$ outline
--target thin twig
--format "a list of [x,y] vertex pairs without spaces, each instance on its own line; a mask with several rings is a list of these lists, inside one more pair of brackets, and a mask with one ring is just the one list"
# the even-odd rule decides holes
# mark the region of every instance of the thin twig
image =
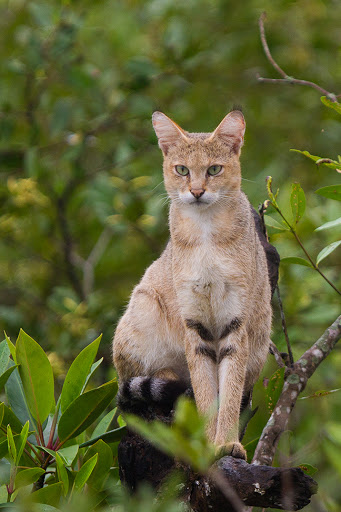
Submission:
[[275,357],[277,363],[280,368],[285,367],[285,362],[284,364],[282,356],[276,345],[272,342],[270,342],[269,352]]
[[290,365],[294,365],[294,360],[290,342],[287,330],[286,321],[283,306],[281,299],[280,292],[278,284],[276,286],[276,290],[279,307],[280,311],[282,326],[282,330],[283,330],[286,341],[288,352],[289,357]]
[[257,75],[257,79],[259,82],[287,84],[308,86],[313,88],[318,91],[329,99],[333,102],[337,102],[337,98],[341,96],[341,94],[336,95],[336,94],[328,91],[319,85],[313,82],[301,79],[297,79],[293,77],[288,75],[277,63],[272,56],[268,45],[265,33],[264,24],[266,17],[266,13],[264,12],[260,15],[259,21],[260,37],[265,54],[267,58],[270,63],[274,68],[283,78],[281,79],[264,78]]

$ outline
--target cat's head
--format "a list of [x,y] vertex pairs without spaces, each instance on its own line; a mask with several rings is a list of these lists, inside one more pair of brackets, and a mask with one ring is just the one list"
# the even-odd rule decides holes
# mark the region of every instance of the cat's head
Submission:
[[214,204],[220,204],[228,202],[240,191],[241,177],[239,158],[244,138],[245,124],[243,114],[238,109],[229,113],[212,133],[188,133],[164,114],[160,112],[153,112],[153,124],[164,159],[163,165],[165,186],[170,198],[178,204],[187,205],[202,209]]

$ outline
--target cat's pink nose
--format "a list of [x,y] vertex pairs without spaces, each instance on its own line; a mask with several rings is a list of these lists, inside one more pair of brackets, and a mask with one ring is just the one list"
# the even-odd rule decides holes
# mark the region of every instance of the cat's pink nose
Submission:
[[202,189],[191,189],[190,191],[193,196],[197,199],[198,199],[204,194],[205,190],[201,188]]

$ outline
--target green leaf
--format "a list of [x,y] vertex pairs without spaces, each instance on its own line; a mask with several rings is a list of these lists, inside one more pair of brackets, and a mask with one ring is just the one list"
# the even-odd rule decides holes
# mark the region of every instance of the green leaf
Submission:
[[117,391],[117,384],[116,380],[112,380],[107,383],[99,387],[89,391],[81,395],[72,402],[62,415],[59,422],[58,431],[59,438],[63,443],[68,440],[77,436],[93,423],[111,402]]
[[69,488],[69,480],[67,471],[64,465],[64,461],[58,453],[56,453],[56,463],[58,478],[63,484],[64,494],[64,496],[66,496],[68,492]]
[[325,96],[323,96],[320,98],[322,103],[328,107],[334,110],[338,113],[341,114],[341,104],[337,101],[332,101],[328,98]]
[[80,445],[80,448],[90,446],[97,442],[97,441],[102,440],[107,443],[112,443],[120,441],[123,436],[126,432],[126,427],[124,426],[104,433],[85,442]]
[[3,408],[4,412],[2,423],[3,426],[7,427],[8,424],[10,424],[13,432],[20,434],[23,425],[11,409],[4,404],[1,404]]
[[[22,425],[26,423],[27,420],[29,420],[31,425],[31,430],[35,429],[33,422],[33,419],[29,411],[21,379],[20,378],[18,368],[13,371],[13,372],[8,379],[5,385],[5,389],[8,402],[12,411],[17,417],[21,423],[20,431],[21,431]],[[9,365],[14,366],[13,360],[9,360]]]
[[341,225],[341,217],[339,217],[339,218],[332,221],[330,221],[322,225],[315,229],[315,231],[320,231],[326,229],[332,228],[336,226]]
[[8,379],[12,373],[18,366],[19,365],[14,365],[6,370],[0,377],[0,391],[1,391],[3,387],[4,387]]
[[102,335],[93,342],[83,349],[73,362],[70,367],[65,379],[61,395],[61,410],[62,414],[70,404],[74,400],[81,394],[85,384],[98,350]]
[[312,155],[307,151],[302,151],[294,149],[289,150],[303,155],[312,160],[317,164],[315,165],[324,165],[329,168],[333,169],[340,170],[340,162],[327,158],[319,157],[321,156]]
[[46,472],[41,468],[37,467],[34,468],[31,468],[23,470],[17,473],[15,480],[15,489],[18,489],[25,486],[32,484],[37,481],[40,476]]
[[2,375],[6,370],[7,369],[10,355],[10,350],[8,345],[7,340],[3,340],[0,344],[0,375]]
[[7,344],[13,359],[13,360],[17,365],[16,352],[16,348],[15,346],[5,332],[5,336]]
[[280,368],[270,377],[268,385],[266,389],[266,400],[268,408],[272,414],[281,393],[283,385],[285,368],[284,368]]
[[23,428],[20,435],[20,446],[18,450],[16,462],[17,465],[19,465],[20,459],[22,455],[25,448],[25,447],[29,432],[29,421],[27,421],[23,427]]
[[310,262],[302,258],[298,257],[284,257],[286,258],[281,258],[280,263],[289,264],[295,264],[305,266],[312,268],[314,268],[313,267]]
[[86,453],[84,458],[84,462],[90,460],[97,452],[98,456],[97,462],[87,482],[90,487],[94,488],[98,493],[102,489],[106,479],[108,475],[113,462],[113,454],[111,449],[106,443],[99,439],[94,445],[90,447]]
[[78,444],[74,444],[72,445],[58,450],[58,453],[62,458],[67,466],[71,466],[77,455],[79,449],[79,445]]
[[317,468],[309,464],[303,463],[301,464],[299,464],[298,467],[306,474],[310,476],[314,475],[318,470]]
[[341,184],[336,184],[338,185],[332,185],[320,188],[314,192],[324,197],[336,200],[341,201]]
[[14,440],[12,431],[10,425],[7,425],[7,435],[8,449],[9,455],[13,463],[15,464],[17,459],[17,453],[16,446]]
[[89,478],[96,465],[99,456],[97,452],[96,454],[83,464],[80,470],[76,474],[75,480],[74,483],[74,489],[77,493],[78,492],[82,489]]
[[271,217],[267,215],[264,216],[266,226],[269,227],[282,231],[289,231],[289,228],[285,227],[285,226],[277,221]]
[[18,364],[20,364],[19,369],[24,391],[30,411],[33,417],[38,423],[42,424],[48,416],[54,403],[54,384],[52,367],[43,349],[29,336],[21,329],[19,335],[16,346],[17,360]]
[[99,423],[94,430],[92,434],[92,439],[94,439],[103,434],[106,433],[115,414],[118,408],[114,408],[114,409],[108,412],[102,419]]
[[339,389],[327,390],[323,390],[317,391],[311,395],[302,397],[300,397],[300,399],[317,398],[318,398],[329,395],[333,393],[337,392],[341,390],[341,388],[337,388]]
[[292,183],[292,190],[290,200],[293,217],[293,221],[295,225],[297,224],[302,217],[305,211],[306,203],[305,196],[304,192],[299,183]]
[[4,403],[0,403],[0,426],[1,426],[3,421],[5,409]]
[[341,244],[341,240],[334,242],[327,246],[318,254],[316,262],[317,265],[330,254]]
[[63,484],[60,482],[46,486],[45,487],[36,491],[30,495],[30,499],[35,503],[39,503],[58,507],[63,488]]

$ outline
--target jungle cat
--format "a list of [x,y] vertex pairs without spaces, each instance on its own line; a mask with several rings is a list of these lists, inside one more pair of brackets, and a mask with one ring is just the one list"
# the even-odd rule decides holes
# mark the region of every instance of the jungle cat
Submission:
[[210,417],[207,427],[207,435],[220,452],[245,459],[246,453],[238,437],[239,413],[243,396],[248,396],[261,371],[269,350],[271,322],[270,289],[265,252],[260,243],[256,230],[250,203],[241,189],[240,153],[244,138],[245,122],[242,112],[235,110],[227,115],[212,133],[188,133],[161,112],[154,112],[152,121],[163,156],[164,184],[171,201],[169,214],[170,240],[163,253],[146,271],[141,281],[134,289],[128,306],[117,327],[113,343],[114,364],[118,372],[121,392],[128,399],[161,400],[167,398],[167,385],[184,382],[192,386],[198,410]]

